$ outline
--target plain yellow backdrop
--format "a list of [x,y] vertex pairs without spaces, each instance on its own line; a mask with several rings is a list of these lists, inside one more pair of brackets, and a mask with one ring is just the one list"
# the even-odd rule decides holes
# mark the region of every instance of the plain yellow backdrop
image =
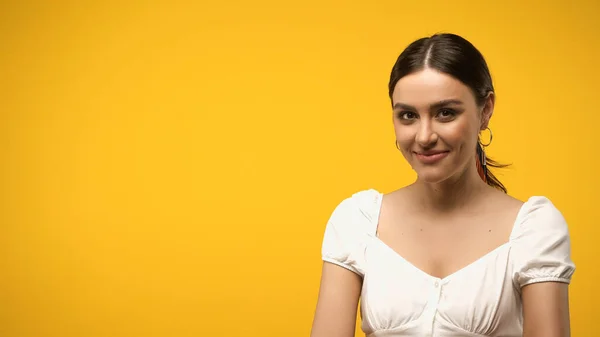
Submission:
[[598,1],[555,2],[481,1],[214,1],[191,2],[114,2],[2,1],[0,11],[0,337],[308,336],[320,277],[320,245],[326,221],[337,203],[358,190],[373,188],[386,192],[412,182],[414,174],[395,148],[387,90],[388,74],[398,54],[411,40],[438,32],[457,32],[473,42],[487,56],[499,98],[491,125],[495,137],[488,154],[514,166],[498,173],[512,195],[524,199],[536,194],[550,197],[568,220],[577,270],[571,286],[572,336],[592,336],[599,317],[598,264],[598,162],[600,57]]

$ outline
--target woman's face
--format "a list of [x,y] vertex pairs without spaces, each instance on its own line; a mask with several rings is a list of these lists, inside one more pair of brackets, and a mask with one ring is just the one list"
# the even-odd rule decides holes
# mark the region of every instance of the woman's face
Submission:
[[400,150],[421,180],[432,183],[442,182],[450,178],[460,176],[469,168],[476,171],[475,158],[478,133],[486,128],[493,109],[493,95],[488,99],[484,107],[478,107],[473,94],[469,87],[451,76],[432,69],[425,69],[401,78],[397,83],[392,96],[394,129]]

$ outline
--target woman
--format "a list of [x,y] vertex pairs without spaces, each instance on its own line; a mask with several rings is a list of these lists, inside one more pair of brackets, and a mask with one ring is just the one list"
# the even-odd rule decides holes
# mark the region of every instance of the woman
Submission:
[[361,304],[362,330],[369,336],[517,336],[534,337],[569,336],[568,286],[575,268],[570,256],[570,241],[566,221],[548,198],[534,196],[523,202],[508,196],[504,187],[488,169],[488,165],[500,166],[485,157],[484,149],[492,140],[488,125],[494,109],[495,95],[490,74],[483,56],[470,42],[454,34],[440,34],[415,41],[403,51],[392,69],[389,88],[397,148],[419,176],[413,184],[384,195],[374,189],[359,191],[341,202],[334,210],[326,226],[322,249],[323,263],[321,283],[311,337],[348,337],[354,335],[359,297]]

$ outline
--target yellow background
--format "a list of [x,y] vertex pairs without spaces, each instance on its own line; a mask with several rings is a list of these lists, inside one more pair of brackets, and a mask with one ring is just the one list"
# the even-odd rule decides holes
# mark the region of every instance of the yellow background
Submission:
[[340,200],[361,189],[374,188],[387,192],[410,182],[415,177],[395,148],[386,83],[397,54],[412,40],[441,31],[460,33],[474,43],[487,57],[496,85],[498,100],[491,126],[495,134],[490,156],[514,166],[499,174],[511,194],[523,200],[531,195],[546,195],[555,202],[570,224],[574,258],[578,268],[571,287],[572,335],[592,337],[598,322],[598,201],[598,146],[600,122],[597,101],[600,90],[598,1],[548,4],[544,2],[400,1],[210,1],[190,2],[106,2],[2,1],[0,14],[0,337],[308,336],[321,274],[320,247],[325,221]]

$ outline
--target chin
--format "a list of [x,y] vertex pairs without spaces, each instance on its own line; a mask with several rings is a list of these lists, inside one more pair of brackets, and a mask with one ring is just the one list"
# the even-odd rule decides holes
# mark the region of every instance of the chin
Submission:
[[418,179],[424,182],[429,183],[440,183],[450,178],[450,175],[442,170],[438,169],[433,169],[429,168],[427,169],[423,169],[418,171],[417,173]]

